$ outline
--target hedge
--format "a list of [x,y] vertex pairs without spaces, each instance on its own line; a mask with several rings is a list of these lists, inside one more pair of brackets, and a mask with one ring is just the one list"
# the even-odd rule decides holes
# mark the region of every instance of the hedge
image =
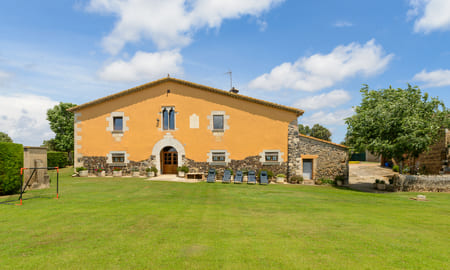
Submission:
[[23,166],[23,146],[19,144],[4,142],[0,142],[0,195],[5,195],[14,194],[19,192],[22,184],[22,178],[20,174],[20,170]]
[[47,161],[48,167],[56,167],[63,168],[67,166],[69,161],[68,160],[68,156],[66,152],[48,152],[47,155]]

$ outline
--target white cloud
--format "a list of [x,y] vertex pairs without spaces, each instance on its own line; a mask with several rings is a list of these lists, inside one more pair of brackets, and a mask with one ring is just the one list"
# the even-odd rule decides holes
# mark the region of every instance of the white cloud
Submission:
[[416,17],[420,15],[422,16],[416,20],[414,24],[414,31],[417,32],[429,33],[429,32],[437,30],[450,30],[450,0],[410,0],[410,4],[411,8],[408,12],[408,17]]
[[159,0],[91,0],[87,8],[89,11],[109,14],[110,13],[114,14],[119,18],[112,32],[103,39],[103,46],[110,53],[115,54],[119,52],[127,42],[136,42],[142,39],[151,39],[156,45],[160,49],[180,48],[187,45],[191,42],[191,37],[194,32],[202,28],[216,28],[220,27],[223,20],[228,19],[235,19],[246,15],[257,16],[285,0],[167,0],[163,1]]
[[335,27],[340,27],[338,28],[345,27],[350,27],[354,25],[350,22],[346,21],[339,20],[341,21],[337,21],[332,25]]
[[4,83],[12,77],[12,74],[4,71],[0,70],[0,85],[4,84]]
[[33,95],[21,94],[15,94],[17,95],[5,96],[0,96],[0,131],[7,133],[16,143],[21,143],[30,146],[37,146],[41,145],[43,141],[54,137],[54,133],[50,129],[48,121],[46,119],[46,113],[48,109],[58,104],[59,103],[46,97]]
[[420,81],[425,83],[424,87],[435,87],[446,86],[450,85],[450,70],[446,70],[441,69],[429,72],[425,70],[421,71],[421,72],[416,74],[413,78],[413,80]]
[[351,97],[348,91],[342,90],[334,90],[330,92],[318,95],[309,97],[303,98],[297,101],[293,106],[299,108],[309,110],[307,109],[314,110],[319,109],[325,107],[330,107],[334,108],[351,100]]
[[135,81],[143,79],[147,80],[151,80],[166,76],[169,74],[173,75],[182,73],[181,62],[182,64],[182,57],[178,50],[171,50],[173,51],[168,51],[149,53],[138,51],[131,60],[127,62],[122,60],[116,61],[104,67],[100,72],[100,78],[111,81]]
[[362,45],[355,42],[345,46],[342,45],[337,47],[330,53],[325,55],[321,54],[316,54],[309,57],[300,58],[294,63],[284,63],[272,69],[270,73],[263,74],[249,83],[249,87],[254,89],[271,90],[278,90],[287,88],[305,91],[314,91],[326,88],[332,86],[338,82],[350,77],[360,74],[366,76],[371,76],[384,71],[393,57],[393,54],[386,55],[381,45],[376,45],[373,39]]
[[300,123],[305,124],[311,126],[317,123],[321,124],[322,125],[342,125],[346,124],[344,119],[353,115],[354,111],[351,107],[350,109],[340,110],[333,112],[328,112],[320,111],[315,113],[310,116],[305,116],[300,119]]

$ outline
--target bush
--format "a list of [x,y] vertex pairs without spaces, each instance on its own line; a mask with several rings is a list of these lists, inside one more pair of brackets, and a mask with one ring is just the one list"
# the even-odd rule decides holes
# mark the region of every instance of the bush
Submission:
[[189,168],[186,166],[180,166],[182,167],[178,167],[177,170],[179,172],[183,172],[188,173],[189,172]]
[[47,157],[48,167],[56,167],[63,168],[67,166],[69,162],[67,153],[65,152],[56,152],[52,151],[47,153]]
[[23,165],[23,146],[20,144],[11,143],[7,142],[0,142],[0,195],[6,195],[18,193],[20,191],[22,183],[22,178],[20,174],[20,170]]
[[326,178],[321,178],[315,181],[315,183],[319,185],[326,184],[333,184],[335,183],[334,180],[333,180]]
[[301,176],[299,176],[295,175],[297,176],[293,176],[290,178],[290,182],[293,184],[297,183],[300,184],[303,182],[304,178]]
[[392,168],[394,172],[399,172],[399,166],[398,165],[394,165]]
[[274,176],[272,171],[268,170],[259,170],[257,175],[259,176],[261,175],[261,171],[266,171],[267,173],[268,179],[272,179],[273,177]]
[[286,175],[283,174],[279,174],[275,177],[281,177],[286,178]]
[[158,171],[158,169],[156,167],[152,166],[150,169],[150,171],[155,173],[156,175]]
[[78,172],[82,171],[87,170],[85,167],[77,167],[76,170],[76,172]]

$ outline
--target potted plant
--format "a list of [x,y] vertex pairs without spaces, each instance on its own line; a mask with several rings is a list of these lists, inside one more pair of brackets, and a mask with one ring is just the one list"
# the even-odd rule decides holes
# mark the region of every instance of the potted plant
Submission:
[[121,177],[122,175],[122,169],[119,167],[114,167],[113,170],[113,176],[116,177]]
[[139,169],[140,168],[133,167],[132,170],[132,176],[135,177],[139,177],[140,176]]
[[97,170],[96,168],[97,176],[101,177],[105,177],[105,172],[104,168],[98,168]]
[[304,179],[302,176],[294,175],[296,176],[292,176],[290,179],[290,183],[293,184],[302,184]]
[[157,175],[158,171],[159,170],[155,167],[153,166],[150,168],[146,168],[150,170],[146,172],[148,172],[148,176],[153,177]]
[[151,169],[152,168],[147,167],[145,170],[147,174],[148,177],[154,176],[150,174],[152,174]]
[[284,183],[286,176],[287,175],[282,174],[278,174],[276,177],[276,182],[279,183]]
[[337,186],[342,186],[344,183],[344,179],[346,178],[342,175],[339,175],[335,177],[335,182]]
[[384,190],[386,189],[386,185],[384,180],[381,180],[381,182],[380,180],[378,184],[377,182],[377,189],[380,190]]
[[85,168],[81,166],[82,167],[77,167],[76,170],[80,177],[88,177],[88,170]]
[[377,189],[377,184],[381,182],[379,181],[381,180],[377,179],[376,179],[374,184],[373,182],[373,188],[376,189]]
[[183,165],[183,166],[177,168],[178,176],[181,177],[185,177],[185,174],[189,172],[189,168],[187,166]]
[[248,180],[248,169],[244,169],[242,170],[243,176],[243,182],[247,182]]

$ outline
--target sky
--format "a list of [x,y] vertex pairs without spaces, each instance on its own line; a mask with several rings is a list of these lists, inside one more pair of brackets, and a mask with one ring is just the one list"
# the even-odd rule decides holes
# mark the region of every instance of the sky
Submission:
[[450,0],[380,0],[376,1],[342,0],[301,1],[295,0],[33,0],[0,1],[0,131],[7,133],[15,142],[30,146],[38,146],[54,136],[46,119],[46,111],[60,102],[80,104],[167,76],[173,77],[229,91],[231,85],[228,71],[232,71],[232,85],[240,90],[240,94],[302,109],[306,112],[298,119],[299,123],[311,126],[317,123],[327,127],[332,133],[332,141],[338,143],[344,140],[346,131],[345,118],[351,116],[361,100],[360,90],[365,83],[375,90],[389,87],[406,88],[407,84],[416,85],[433,97],[437,97],[450,106]]

